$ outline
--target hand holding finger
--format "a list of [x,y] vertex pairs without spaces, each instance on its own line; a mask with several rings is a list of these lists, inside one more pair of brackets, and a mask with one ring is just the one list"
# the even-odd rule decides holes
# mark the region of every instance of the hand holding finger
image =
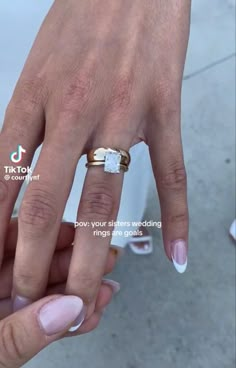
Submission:
[[0,321],[0,368],[16,368],[21,366],[49,344],[63,337],[76,320],[84,321],[83,301],[78,297],[74,296],[69,296],[53,295],[38,301],[23,309]]

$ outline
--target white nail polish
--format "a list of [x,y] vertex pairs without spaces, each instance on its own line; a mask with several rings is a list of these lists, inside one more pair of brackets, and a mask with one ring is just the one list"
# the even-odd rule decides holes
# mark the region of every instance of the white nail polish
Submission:
[[70,332],[74,332],[78,330],[80,328],[84,321],[85,320],[87,308],[84,305],[83,308],[80,314],[75,321],[73,326],[67,331]]
[[230,228],[230,234],[235,241],[236,239],[236,218],[231,225]]
[[184,273],[187,267],[187,245],[185,241],[181,239],[175,240],[177,241],[172,242],[172,259],[175,269],[180,273]]
[[185,263],[181,265],[179,264],[174,260],[173,256],[172,255],[172,259],[175,269],[178,271],[176,272],[183,273],[186,271],[187,265],[187,259]]
[[71,327],[68,331],[69,332],[74,332],[78,330],[81,326],[83,322],[82,320],[80,323],[76,325]]

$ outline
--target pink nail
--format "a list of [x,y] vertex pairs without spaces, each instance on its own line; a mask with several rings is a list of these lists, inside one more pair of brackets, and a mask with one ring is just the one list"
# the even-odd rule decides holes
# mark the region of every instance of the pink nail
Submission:
[[76,321],[74,320],[79,320],[83,321],[84,317],[83,312],[83,300],[76,296],[63,296],[56,299],[45,304],[40,310],[38,316],[38,320],[41,327],[48,336],[68,330],[71,325]]
[[184,273],[187,267],[187,245],[185,241],[181,239],[179,239],[174,241],[173,241],[171,245],[172,257],[173,263],[176,269],[179,273]]
[[121,288],[119,283],[113,280],[109,279],[104,279],[103,278],[102,283],[111,287],[113,291],[114,294],[118,293],[120,291],[120,287]]
[[31,304],[32,304],[32,300],[31,300],[28,298],[17,295],[14,297],[13,306],[13,312],[15,312]]

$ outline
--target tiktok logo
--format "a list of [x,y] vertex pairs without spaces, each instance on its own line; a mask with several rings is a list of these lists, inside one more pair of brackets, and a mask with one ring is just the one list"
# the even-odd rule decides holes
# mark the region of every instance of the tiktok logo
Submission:
[[10,160],[14,163],[19,163],[22,159],[23,153],[26,153],[26,150],[20,145],[18,145],[17,148],[17,150],[12,152],[10,155]]

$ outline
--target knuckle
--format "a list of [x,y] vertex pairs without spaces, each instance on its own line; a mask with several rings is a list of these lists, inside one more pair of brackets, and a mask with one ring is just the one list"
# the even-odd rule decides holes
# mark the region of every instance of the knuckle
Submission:
[[[75,273],[75,280],[79,280],[81,286],[79,292],[76,288],[77,291],[75,295],[79,295],[82,299],[86,305],[90,305],[94,300],[96,296],[96,293],[100,284],[100,279],[98,282],[96,276],[91,274],[90,273],[89,275],[87,270],[84,272],[80,272],[76,275]],[[78,281],[76,283],[78,286]]]
[[90,75],[90,73],[86,72],[80,72],[79,74],[69,78],[69,80],[66,84],[62,92],[62,98],[61,105],[60,109],[61,113],[74,114],[74,113],[79,114],[83,113],[86,106],[90,97],[93,86],[93,81]]
[[86,192],[81,201],[80,206],[80,210],[81,216],[85,217],[88,220],[99,219],[105,221],[109,219],[115,209],[117,204],[112,194],[106,186],[105,184],[93,184],[87,188]]
[[40,233],[47,230],[55,224],[57,218],[56,201],[54,197],[51,193],[44,189],[35,188],[31,190],[31,192],[23,201],[20,209],[19,218],[19,223],[25,226],[29,225],[32,231],[39,230]]
[[174,164],[167,173],[163,174],[160,178],[160,184],[163,189],[167,189],[179,191],[177,190],[186,190],[187,184],[187,177],[185,167],[182,165]]
[[12,109],[14,112],[19,111],[26,115],[30,115],[41,106],[45,97],[45,83],[43,79],[38,77],[31,78],[22,78],[19,82],[18,86],[17,86],[10,103],[8,109],[11,113]]
[[186,210],[187,211],[176,213],[178,214],[171,215],[168,220],[168,222],[172,223],[173,224],[177,224],[181,223],[179,224],[187,223],[188,221],[188,211]]
[[26,137],[30,134],[31,129],[32,125],[38,118],[42,116],[43,110],[43,101],[45,100],[46,92],[45,93],[46,87],[42,87],[42,81],[36,78],[35,79],[29,80],[29,79],[20,81],[7,107],[5,115],[4,123],[2,131],[7,132],[8,130],[12,137],[13,136],[17,137],[18,139]]
[[163,83],[160,83],[160,97],[162,101],[168,103],[173,102],[174,105],[176,101],[178,96],[178,88],[177,90],[175,83],[173,86],[173,83],[168,81],[167,81]]
[[[24,337],[26,334],[24,326],[18,321],[14,320],[14,324],[10,319],[6,319],[1,322],[1,327],[0,331],[1,336],[0,341],[0,366],[7,367],[11,367],[13,363],[15,367],[16,360],[18,362],[24,361],[25,356],[23,347],[24,345]],[[18,337],[18,331],[22,332]]]
[[133,81],[131,75],[127,74],[125,74],[120,76],[114,86],[113,91],[110,98],[110,108],[115,112],[123,111],[127,111],[131,104],[132,91],[133,85]]
[[33,270],[26,269],[25,266],[19,266],[15,269],[14,274],[14,280],[15,286],[17,290],[24,290],[24,294],[26,295],[30,295],[31,300],[32,299],[37,299],[44,285],[44,281],[45,275],[42,280],[35,271],[35,269]]
[[166,80],[159,83],[154,92],[154,97],[155,115],[157,115],[157,120],[161,123],[162,121],[167,122],[173,120],[172,117],[180,114],[181,100],[181,88],[178,83],[171,81]]

